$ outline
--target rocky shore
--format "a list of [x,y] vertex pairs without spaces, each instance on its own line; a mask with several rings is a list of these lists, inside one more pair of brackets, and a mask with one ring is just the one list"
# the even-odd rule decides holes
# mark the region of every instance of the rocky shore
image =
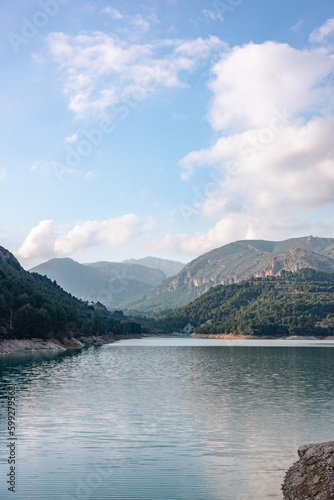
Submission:
[[327,442],[318,444],[306,445],[298,449],[298,454],[300,458],[287,472],[282,487],[283,494],[285,500],[334,500],[334,442]]
[[114,342],[119,339],[117,338],[106,335],[104,336],[92,336],[76,338],[62,338],[61,340],[55,339],[51,339],[47,340],[38,338],[24,339],[8,339],[0,340],[0,355],[20,351],[35,351],[39,350],[58,351],[63,351],[72,348],[83,348],[92,345],[101,345]]

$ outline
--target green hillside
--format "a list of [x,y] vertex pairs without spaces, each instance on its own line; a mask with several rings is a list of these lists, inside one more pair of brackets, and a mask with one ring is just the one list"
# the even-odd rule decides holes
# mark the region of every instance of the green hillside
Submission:
[[254,277],[276,276],[283,270],[295,272],[304,267],[326,272],[334,272],[334,238],[302,237],[278,242],[259,240],[247,240],[235,242],[213,250],[197,258],[185,266],[181,272],[142,294],[120,304],[120,308],[139,313],[152,314],[167,310],[172,311],[188,304],[211,288],[220,284],[233,284]]
[[266,336],[311,335],[326,336],[334,334],[334,274],[316,271],[311,269],[304,269],[294,273],[283,271],[280,276],[261,278],[253,278],[242,283],[215,287],[187,306],[159,321],[152,322],[151,330],[168,333],[181,330],[189,323],[196,328],[195,332],[201,334],[231,334]]
[[66,292],[56,283],[36,273],[29,273],[24,270],[14,256],[4,248],[0,247],[0,337],[5,338],[18,337],[30,337],[50,338],[64,335],[71,336],[93,335],[107,333],[121,335],[128,333],[140,333],[140,325],[129,321],[124,323],[115,320],[102,304],[89,305]]

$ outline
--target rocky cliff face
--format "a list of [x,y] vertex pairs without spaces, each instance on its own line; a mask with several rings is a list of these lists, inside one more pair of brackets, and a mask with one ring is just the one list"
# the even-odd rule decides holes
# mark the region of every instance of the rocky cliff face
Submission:
[[334,239],[328,238],[315,238],[310,236],[303,238],[299,238],[278,242],[258,240],[249,240],[234,242],[200,256],[185,266],[180,273],[141,295],[122,304],[121,307],[148,313],[170,308],[174,309],[186,305],[216,285],[226,285],[243,281],[252,277],[262,277],[278,275],[282,270],[295,272],[303,268],[311,268],[319,271],[334,272]]
[[328,442],[326,443],[316,444],[303,446],[297,451],[300,458],[289,470],[286,474],[282,489],[285,500],[334,500],[334,442]]

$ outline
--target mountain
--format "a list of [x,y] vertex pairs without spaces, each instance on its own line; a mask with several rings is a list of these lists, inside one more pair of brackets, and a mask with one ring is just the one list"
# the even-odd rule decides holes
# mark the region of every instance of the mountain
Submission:
[[17,273],[22,274],[26,273],[25,272],[25,271],[21,266],[19,262],[15,257],[13,254],[12,254],[6,249],[0,246],[0,271],[4,272],[5,270],[8,274],[12,274],[17,275]]
[[185,264],[180,262],[166,259],[162,259],[154,257],[144,257],[146,258],[125,260],[124,263],[131,263],[140,264],[147,267],[155,269],[160,269],[165,273],[166,277],[170,277],[175,275],[181,271],[185,266]]
[[109,308],[117,308],[120,302],[124,301],[144,292],[162,282],[166,277],[165,273],[159,269],[152,269],[139,264],[127,263],[100,262],[88,264],[81,264],[69,258],[56,258],[50,260],[31,269],[31,271],[44,275],[55,281],[63,288],[78,298],[89,301],[100,302]]
[[252,278],[241,283],[214,287],[193,302],[164,318],[158,321],[151,321],[150,330],[162,333],[168,333],[182,330],[190,323],[195,329],[195,333],[205,335],[242,335],[265,336],[288,336],[292,335],[309,336],[331,336],[334,332],[334,274],[317,271],[310,269],[302,269],[297,272],[282,271],[280,276],[268,276],[264,278]]
[[237,283],[252,277],[261,277],[277,275],[283,270],[294,271],[304,268],[311,268],[322,271],[334,272],[334,238],[307,237],[295,238],[279,242],[260,240],[246,240],[234,242],[211,251],[197,258],[188,264],[175,276],[168,279],[159,285],[143,294],[121,304],[120,307],[135,312],[148,314],[166,310],[173,310],[186,305],[216,285]]
[[113,318],[111,314],[102,304],[88,305],[66,292],[56,283],[37,273],[30,273],[24,270],[14,256],[6,248],[0,247],[0,338],[30,338],[34,337],[51,338],[58,338],[66,335],[70,337],[75,336],[102,334],[114,334],[121,335],[127,333],[140,333],[140,325],[129,321],[122,323]]

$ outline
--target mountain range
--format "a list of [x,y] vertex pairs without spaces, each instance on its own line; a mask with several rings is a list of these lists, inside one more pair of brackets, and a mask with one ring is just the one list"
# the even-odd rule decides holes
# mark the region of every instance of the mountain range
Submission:
[[[143,259],[128,261],[122,263],[108,262],[101,262],[86,264],[81,264],[69,258],[54,258],[29,270],[38,273],[56,281],[66,291],[83,300],[103,303],[109,309],[117,308],[121,302],[128,300],[142,293],[159,284],[167,278],[163,268],[169,276],[178,272],[185,265],[177,262],[151,257]],[[146,265],[139,264],[144,261]]]
[[144,258],[138,259],[131,259],[122,261],[125,263],[129,263],[138,264],[154,269],[158,269],[162,270],[165,274],[167,278],[175,275],[179,272],[184,268],[185,264],[180,262],[166,259],[162,259],[154,257],[149,256]]
[[237,283],[252,277],[261,277],[278,275],[283,270],[295,272],[304,268],[312,268],[319,271],[334,272],[334,238],[308,237],[295,238],[282,241],[246,240],[234,242],[211,251],[195,259],[188,264],[175,276],[169,278],[158,285],[128,301],[121,303],[120,307],[132,312],[150,314],[174,310],[188,304],[216,285]]
[[251,336],[281,337],[294,335],[303,336],[319,336],[323,337],[332,336],[334,331],[334,305],[333,301],[334,287],[334,273],[323,272],[310,269],[302,269],[296,272],[282,271],[279,276],[268,276],[264,278],[250,278],[239,283],[226,286],[220,285],[212,288],[194,301],[173,313],[159,320],[151,320],[150,326],[151,332],[168,333],[177,331],[187,334],[191,333],[195,330],[195,334],[233,338],[240,335]]
[[[334,239],[309,236],[277,242],[260,240],[245,240],[229,244],[202,255],[188,264],[175,276],[167,278],[163,270],[150,268],[134,263],[121,263],[101,262],[90,264],[80,264],[70,259],[53,259],[33,269],[40,272],[26,272],[14,256],[7,250],[0,246],[0,334],[6,333],[13,318],[15,331],[21,334],[34,334],[37,330],[43,335],[64,331],[66,324],[75,324],[78,332],[92,333],[96,330],[121,331],[120,326],[102,304],[88,305],[70,294],[77,295],[80,299],[86,293],[86,300],[95,302],[94,293],[98,295],[98,301],[106,303],[110,295],[118,300],[128,292],[135,293],[134,285],[152,287],[140,296],[132,298],[132,313],[158,313],[160,317],[166,315],[166,311],[173,309],[179,310],[166,318],[166,326],[174,327],[174,322],[185,324],[190,320],[203,329],[203,333],[236,331],[248,334],[260,334],[259,325],[263,323],[261,333],[271,329],[273,334],[285,331],[291,333],[304,330],[333,331],[332,296],[334,288]],[[71,289],[69,294],[60,288],[63,279]],[[59,284],[45,276],[46,272],[55,280]],[[193,302],[187,309],[183,308]]]
[[48,278],[37,273],[30,273],[24,270],[14,256],[6,248],[0,247],[0,339],[7,338],[11,339],[20,338],[57,338],[77,336],[78,337],[96,335],[115,335],[120,336],[140,333],[141,329],[140,325],[128,320],[123,316],[119,322],[102,304],[89,305],[63,290],[59,285]]

